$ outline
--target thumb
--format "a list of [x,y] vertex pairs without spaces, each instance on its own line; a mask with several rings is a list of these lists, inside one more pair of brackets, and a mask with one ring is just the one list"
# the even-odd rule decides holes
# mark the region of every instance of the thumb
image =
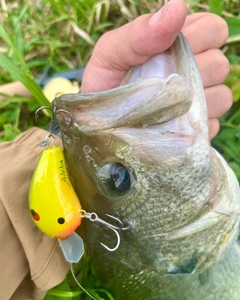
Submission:
[[91,57],[84,73],[82,87],[82,92],[91,92],[100,91],[116,87],[120,84],[127,70],[131,67],[144,63],[152,56],[157,53],[162,52],[168,48],[172,44],[183,25],[185,21],[187,13],[187,9],[183,0],[171,0],[168,4],[162,7],[157,13],[153,14],[142,15],[133,21],[115,30],[107,32],[100,38],[95,47]]

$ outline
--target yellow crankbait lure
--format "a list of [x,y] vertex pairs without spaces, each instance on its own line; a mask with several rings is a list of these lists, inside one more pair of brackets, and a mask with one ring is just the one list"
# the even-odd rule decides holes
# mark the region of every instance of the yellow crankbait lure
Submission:
[[29,195],[29,206],[33,220],[39,229],[49,236],[64,239],[68,237],[81,223],[81,212],[82,208],[77,196],[70,181],[66,168],[64,156],[61,148],[56,146],[53,143],[53,146],[48,146],[42,153],[32,179]]

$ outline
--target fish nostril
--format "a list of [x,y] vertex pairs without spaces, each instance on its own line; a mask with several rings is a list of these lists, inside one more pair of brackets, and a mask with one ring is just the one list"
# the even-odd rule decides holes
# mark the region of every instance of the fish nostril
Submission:
[[65,219],[61,217],[59,218],[57,219],[59,220],[57,220],[59,224],[64,224],[65,223]]

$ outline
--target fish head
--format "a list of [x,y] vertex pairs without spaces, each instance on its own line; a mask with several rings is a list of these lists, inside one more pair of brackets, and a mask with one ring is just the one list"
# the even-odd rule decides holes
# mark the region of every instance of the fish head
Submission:
[[[125,253],[134,253],[135,267],[140,269],[148,265],[162,273],[194,272],[195,270],[204,268],[219,256],[221,241],[216,244],[211,243],[226,226],[227,221],[213,213],[213,208],[224,181],[225,172],[212,150],[209,141],[207,111],[201,79],[194,57],[184,36],[180,33],[173,45],[166,51],[155,56],[142,65],[132,68],[126,75],[120,87],[107,91],[84,94],[63,95],[55,99],[57,109],[62,111],[58,114],[61,129],[66,159],[73,177],[77,193],[81,200],[83,208],[88,211],[93,211],[103,218],[108,214],[118,217],[128,229],[121,232],[121,244],[119,248],[121,261],[127,261],[127,266],[131,265]],[[96,250],[96,240],[107,240],[107,233],[89,224],[88,239],[90,251],[106,251],[105,249]],[[228,230],[229,238],[223,244],[228,244],[232,236],[229,232],[236,231],[236,224]],[[211,247],[213,259],[206,259]],[[218,171],[219,182],[214,177]],[[109,238],[110,243],[113,238],[110,233]]]
[[[151,188],[152,177],[155,172],[163,172],[163,178],[168,171],[178,174],[181,167],[186,167],[189,163],[190,152],[194,151],[193,145],[201,143],[208,155],[209,142],[205,103],[198,94],[203,92],[201,86],[201,78],[191,75],[197,67],[194,61],[186,52],[190,51],[183,37],[179,36],[174,45],[168,50],[155,56],[145,64],[131,69],[125,77],[120,87],[106,92],[71,95],[63,95],[56,99],[57,109],[65,110],[70,113],[73,119],[73,125],[68,114],[62,113],[59,118],[66,157],[77,188],[83,199],[83,205],[89,209],[95,209],[108,212],[122,207],[122,202],[130,202],[129,195],[137,194],[141,190],[153,192],[156,188]],[[129,175],[128,192],[116,187],[110,175],[116,171],[125,170]],[[177,179],[172,178],[170,184],[175,186]],[[164,208],[164,200],[159,200]]]

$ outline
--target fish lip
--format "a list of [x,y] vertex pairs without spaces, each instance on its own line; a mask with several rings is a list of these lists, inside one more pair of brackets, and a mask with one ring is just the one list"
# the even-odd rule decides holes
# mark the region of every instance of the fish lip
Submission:
[[[174,73],[163,79],[159,78],[149,78],[114,89],[107,92],[102,92],[89,94],[85,94],[74,96],[77,100],[73,98],[69,101],[68,95],[62,97],[56,101],[61,101],[61,110],[66,109],[72,116],[72,122],[75,128],[82,132],[94,132],[118,128],[128,126],[133,127],[141,127],[160,124],[175,119],[188,111],[191,105],[191,93],[186,83],[180,75]],[[67,131],[71,126],[68,115],[61,112],[57,117],[60,121],[60,125],[67,125]],[[110,104],[106,98],[113,99]],[[171,92],[176,86],[177,92]],[[168,101],[164,100],[168,97]]]
[[[123,126],[120,124],[118,125],[113,122],[107,126],[104,121],[105,126],[95,126],[90,118],[94,119],[95,116],[91,117],[92,112],[90,112],[85,121],[83,114],[86,110],[86,106],[90,106],[92,110],[94,106],[93,102],[100,106],[96,109],[101,109],[101,101],[104,110],[109,104],[105,99],[115,99],[117,96],[121,98],[121,93],[123,94],[127,87],[130,93],[128,94],[136,92],[141,85],[145,86],[158,85],[158,90],[163,90],[172,76],[178,76],[185,82],[187,87],[189,87],[189,61],[185,53],[188,49],[188,45],[186,44],[182,34],[178,34],[178,44],[182,46],[176,49],[175,43],[166,51],[155,56],[157,61],[159,55],[164,56],[166,52],[168,57],[171,61],[166,64],[167,68],[169,69],[166,76],[162,77],[158,74],[147,74],[147,76],[143,76],[140,81],[129,82],[125,79],[120,86],[107,91],[79,94],[70,94],[62,95],[54,100],[57,104],[58,109],[64,109],[70,113],[73,117],[74,126],[79,128],[82,131],[90,131],[101,130]],[[61,114],[61,124],[66,125],[67,121],[69,122],[66,115]],[[136,69],[142,67],[137,66],[129,71],[127,76],[129,77]],[[100,119],[96,116],[96,123],[101,124]],[[181,61],[180,57],[183,57],[184,62]],[[114,103],[112,105],[116,107]],[[89,127],[89,122],[91,123]]]

